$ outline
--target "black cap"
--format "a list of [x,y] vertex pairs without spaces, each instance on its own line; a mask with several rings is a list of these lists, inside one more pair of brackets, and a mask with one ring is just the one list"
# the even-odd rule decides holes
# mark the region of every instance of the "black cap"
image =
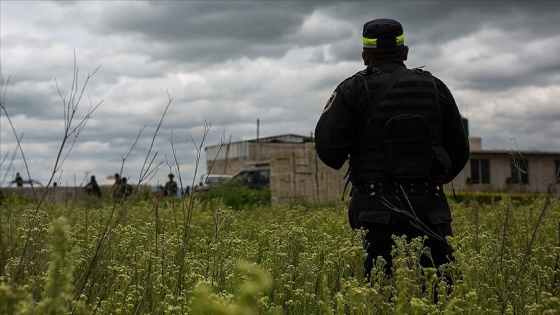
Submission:
[[375,19],[364,24],[363,29],[363,48],[372,49],[393,49],[404,45],[404,37],[402,25],[398,21],[390,19]]

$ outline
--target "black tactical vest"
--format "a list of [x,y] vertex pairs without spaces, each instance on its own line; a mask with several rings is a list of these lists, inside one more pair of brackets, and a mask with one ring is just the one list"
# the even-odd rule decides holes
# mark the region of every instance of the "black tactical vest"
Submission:
[[350,179],[355,185],[373,180],[409,181],[418,180],[435,180],[443,174],[437,174],[433,167],[436,146],[441,149],[441,135],[442,125],[438,91],[433,77],[429,72],[418,69],[407,70],[403,76],[397,81],[380,103],[371,105],[371,98],[390,75],[374,69],[371,73],[361,72],[355,74],[362,78],[368,94],[369,103],[365,104],[365,108],[358,108],[359,136],[358,144],[350,156]]

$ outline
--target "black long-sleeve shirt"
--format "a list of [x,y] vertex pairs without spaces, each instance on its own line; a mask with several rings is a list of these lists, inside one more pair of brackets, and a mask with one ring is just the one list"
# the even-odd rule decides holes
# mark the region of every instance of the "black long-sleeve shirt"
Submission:
[[[329,99],[315,129],[315,147],[319,158],[328,166],[335,169],[340,169],[348,158],[354,147],[359,141],[360,120],[359,113],[368,103],[368,98],[363,81],[358,76],[352,76],[339,84]],[[459,174],[469,159],[469,145],[460,114],[452,94],[442,81],[434,77],[439,94],[440,108],[442,112],[442,144],[451,159],[451,168],[448,173],[446,182],[450,181]],[[405,66],[401,60],[395,59],[387,59],[375,62],[372,66],[386,73],[392,73],[399,67]]]

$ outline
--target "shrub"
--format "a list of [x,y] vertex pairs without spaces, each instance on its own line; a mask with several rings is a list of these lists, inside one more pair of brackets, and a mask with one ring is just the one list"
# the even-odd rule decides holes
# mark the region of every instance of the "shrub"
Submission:
[[271,194],[270,189],[254,189],[234,184],[227,183],[216,187],[206,191],[201,191],[196,193],[197,198],[204,204],[208,205],[213,201],[220,199],[225,205],[235,209],[243,209],[254,206],[265,206],[271,204]]

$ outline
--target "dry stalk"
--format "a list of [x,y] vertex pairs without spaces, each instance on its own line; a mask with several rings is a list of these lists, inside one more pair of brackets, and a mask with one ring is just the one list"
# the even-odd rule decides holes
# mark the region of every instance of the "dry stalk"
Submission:
[[[121,198],[122,205],[118,203],[118,199],[114,198],[111,212],[99,239],[94,253],[90,260],[86,269],[79,279],[74,288],[73,293],[75,298],[79,297],[82,293],[88,280],[92,273],[104,248],[110,244],[111,234],[113,230],[121,221],[125,216],[131,203],[135,197],[134,192],[146,181],[151,179],[156,174],[158,167],[164,162],[160,162],[154,166],[155,160],[158,154],[157,150],[152,156],[152,152],[156,137],[163,123],[164,118],[172,101],[170,97],[163,113],[159,123],[153,135],[152,140],[140,172],[139,180],[133,193],[129,198]],[[142,127],[139,132],[138,135],[126,155],[122,157],[122,161],[119,174],[122,176],[125,163],[128,158],[134,149],[145,127]],[[117,206],[120,206],[120,210],[117,212]]]
[[[50,184],[55,176],[61,172],[61,168],[65,160],[69,155],[73,148],[79,136],[85,127],[94,111],[102,104],[103,100],[92,107],[90,99],[90,107],[78,122],[76,116],[89,81],[96,73],[100,69],[101,65],[96,68],[92,73],[87,75],[85,81],[80,88],[79,81],[79,70],[77,65],[75,52],[74,54],[73,80],[72,80],[69,99],[62,95],[55,78],[58,92],[63,104],[64,114],[64,134],[59,148],[57,154],[52,172],[47,184],[40,198],[38,198],[32,181],[30,183],[33,196],[36,201],[35,209],[28,221],[28,226],[22,251],[16,268],[12,276],[10,283],[12,285],[16,284],[20,277],[27,258],[27,254],[30,245],[30,241],[33,237],[33,230],[31,227],[36,226],[40,220],[39,211],[42,205],[47,199]],[[22,140],[18,135],[6,108],[5,97],[9,80],[8,78],[4,91],[0,105],[1,110],[3,111],[15,137],[17,145],[23,161],[28,178],[32,178],[30,172],[28,164],[21,144]],[[77,121],[77,124],[73,124]]]
[[[188,194],[188,196],[183,195],[182,200],[182,208],[184,220],[183,225],[183,231],[181,247],[180,248],[179,274],[175,297],[175,301],[182,295],[183,281],[183,276],[185,269],[186,252],[190,238],[190,227],[195,205],[195,194]],[[211,123],[205,122],[202,138],[198,146],[191,135],[191,139],[196,150],[195,167],[191,187],[194,187],[200,165],[203,146],[211,127]],[[208,168],[211,173],[211,166]],[[174,164],[178,167],[178,163]]]
[[[183,280],[183,276],[185,268],[186,251],[190,236],[190,225],[195,204],[195,199],[194,194],[190,193],[187,197],[182,197],[182,208],[184,221],[183,222],[183,234],[181,239],[179,269],[177,285],[175,295],[175,303],[182,294]],[[203,134],[200,144],[198,147],[191,135],[191,139],[196,149],[195,168],[191,187],[194,187],[200,163],[202,148],[211,127],[211,125],[206,122],[204,127]]]
[[[532,232],[531,237],[524,254],[520,259],[519,266],[516,273],[514,278],[510,282],[507,287],[506,292],[506,297],[502,300],[501,311],[503,315],[506,311],[507,305],[511,297],[512,293],[512,287],[519,279],[523,270],[527,268],[526,264],[531,254],[532,250],[536,237],[538,231],[541,225],[545,215],[548,209],[553,201],[552,194],[549,192],[542,207],[538,218],[534,228]],[[520,158],[521,156],[521,161],[525,167],[524,169],[520,166],[522,164],[515,159],[515,154],[512,154],[512,162],[518,171],[520,177],[522,172],[527,174],[541,183],[543,183],[541,180],[533,176],[528,172],[527,168],[526,163],[521,153],[519,152]],[[519,179],[520,184],[523,185],[521,179]]]
[[[415,212],[411,203],[406,193],[400,184],[398,188],[400,188],[408,205],[411,210],[410,212],[400,208],[394,205],[390,202],[383,196],[382,197],[383,201],[382,204],[387,207],[393,211],[404,215],[413,220],[408,222],[423,232],[427,235],[435,239],[446,242],[445,238],[440,236],[429,228],[426,224],[421,221]],[[401,198],[395,197],[399,200]]]

